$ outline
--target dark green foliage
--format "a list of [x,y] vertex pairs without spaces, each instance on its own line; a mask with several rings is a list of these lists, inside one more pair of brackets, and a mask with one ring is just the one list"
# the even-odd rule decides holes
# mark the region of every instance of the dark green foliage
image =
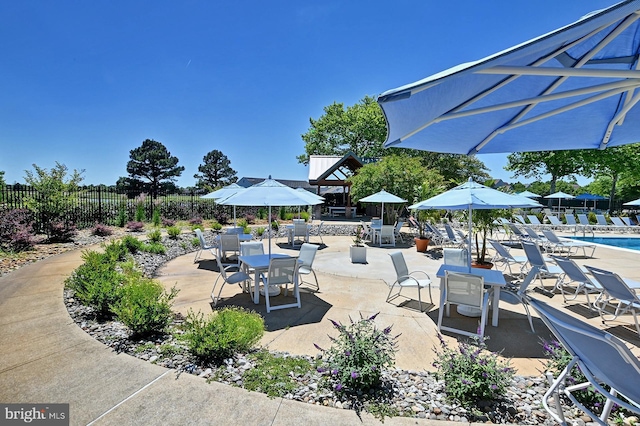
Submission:
[[281,220],[286,220],[286,217],[287,213],[285,207],[283,206],[284,207],[280,207],[279,214],[280,221]]
[[258,218],[262,220],[267,219],[267,209],[263,207],[260,207],[257,212],[257,214]]
[[185,331],[183,337],[193,355],[205,361],[219,361],[230,356],[235,352],[245,352],[255,345],[260,339],[264,332],[264,320],[259,314],[236,307],[228,307],[211,313],[206,319],[202,313],[189,312],[184,325]]
[[212,223],[212,229],[218,231],[220,231],[222,229],[222,225],[216,221],[217,222]]
[[128,281],[121,289],[121,298],[111,307],[118,320],[124,323],[131,331],[134,336],[145,336],[163,333],[172,320],[171,304],[179,291],[173,287],[168,294],[161,284],[151,279],[142,277],[140,273],[129,272]]
[[125,227],[125,226],[127,222],[127,217],[126,206],[125,204],[121,204],[118,210],[118,215],[116,221],[116,226],[121,227]]
[[81,303],[94,309],[98,317],[107,318],[111,317],[112,313],[110,307],[119,300],[121,287],[125,277],[116,268],[117,263],[113,259],[113,253],[110,254],[100,253],[93,251],[84,251],[82,257],[84,263],[74,271],[72,275],[65,282],[67,286],[75,292],[75,296]]
[[143,245],[142,250],[142,251],[154,254],[165,254],[166,252],[166,247],[160,243],[150,243],[152,244],[147,244]]
[[145,203],[141,202],[137,204],[136,208],[135,217],[135,221],[140,222],[145,222],[146,219],[145,210],[144,204]]
[[130,235],[126,235],[122,240],[122,242],[127,249],[130,253],[135,253],[141,250],[143,246],[142,242],[136,238]]
[[485,350],[484,341],[477,339],[472,343],[459,342],[457,348],[450,348],[438,333],[441,345],[441,350],[434,348],[436,355],[436,360],[432,365],[437,369],[436,376],[439,380],[443,380],[446,396],[451,401],[456,401],[464,405],[471,405],[480,400],[492,400],[504,396],[514,374],[514,370],[509,365],[508,361],[503,362],[498,359],[497,355]]
[[317,370],[324,374],[324,378],[336,392],[351,393],[365,392],[380,386],[383,369],[393,366],[398,336],[391,336],[391,326],[381,330],[376,327],[374,321],[377,314],[367,318],[362,317],[357,321],[353,321],[348,325],[344,325],[338,322],[330,320],[339,334],[337,338],[331,338],[332,345],[329,349],[325,350],[316,345],[317,348],[323,352],[323,366]]
[[130,156],[131,160],[127,163],[127,171],[132,181],[142,179],[146,182],[141,182],[143,186],[142,190],[147,190],[155,200],[164,184],[170,183],[184,171],[184,167],[177,166],[179,159],[171,154],[163,144],[154,140],[146,139],[141,146],[130,151]]
[[307,360],[303,358],[286,356],[274,354],[264,350],[260,350],[248,357],[255,363],[255,367],[248,370],[243,376],[243,387],[249,390],[264,393],[271,397],[283,397],[287,394],[295,391],[299,385],[297,378],[305,375],[311,370],[312,364]]
[[0,249],[5,251],[16,252],[28,250],[32,249],[35,245],[35,241],[32,234],[32,220],[31,222],[29,211],[25,209],[14,209],[12,210],[4,210],[0,211]]
[[161,224],[160,213],[158,209],[154,209],[152,217],[152,223],[155,227],[159,227]]
[[237,172],[230,167],[230,160],[220,150],[212,150],[203,157],[203,164],[199,165],[198,168],[199,174],[195,174],[194,176],[197,180],[196,187],[203,188],[213,189],[233,183],[237,180],[236,173]]

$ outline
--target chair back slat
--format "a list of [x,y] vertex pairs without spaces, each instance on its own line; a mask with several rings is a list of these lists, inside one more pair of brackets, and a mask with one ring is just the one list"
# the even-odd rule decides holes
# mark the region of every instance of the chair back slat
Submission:
[[482,309],[484,294],[484,281],[483,277],[469,274],[455,273],[450,271],[446,271],[446,289],[447,293],[446,300],[451,303],[475,307]]

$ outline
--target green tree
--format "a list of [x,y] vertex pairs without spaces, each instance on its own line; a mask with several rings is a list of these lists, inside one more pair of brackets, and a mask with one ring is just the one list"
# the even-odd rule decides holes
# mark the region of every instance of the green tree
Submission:
[[[428,170],[422,166],[420,159],[401,155],[392,155],[383,158],[378,162],[366,164],[353,176],[348,179],[351,184],[351,197],[354,202],[383,189],[412,203],[420,192],[421,187],[430,175]],[[397,205],[385,204],[384,216],[391,221],[395,220]]]
[[4,180],[4,176],[5,172],[4,171],[0,171],[0,202],[4,201],[4,191],[6,184]]
[[589,150],[584,152],[583,157],[585,165],[585,170],[584,174],[589,177],[594,177],[605,176],[610,178],[611,185],[608,192],[609,198],[609,211],[611,212],[616,195],[616,187],[619,179],[626,173],[635,174],[640,174],[640,151],[639,153],[640,144],[628,145],[610,148],[603,150]]
[[171,154],[163,144],[154,140],[146,139],[141,146],[130,151],[130,160],[127,164],[127,171],[130,175],[130,179],[144,182],[144,187],[151,195],[155,199],[163,185],[172,184],[181,174],[185,168],[181,166],[177,166],[179,159]]
[[82,175],[85,170],[75,170],[68,176],[68,167],[56,161],[55,166],[50,171],[46,169],[33,164],[33,171],[25,170],[25,182],[36,191],[36,195],[30,197],[27,201],[27,206],[34,215],[34,217],[39,218],[40,230],[44,232],[51,237],[51,225],[56,222],[65,222],[65,216],[73,207],[75,197],[71,195],[77,191],[80,183],[83,179]]
[[386,125],[382,111],[373,97],[366,96],[358,103],[345,109],[344,103],[334,103],[324,108],[324,113],[318,120],[310,118],[310,129],[301,136],[305,144],[305,153],[297,157],[299,163],[308,164],[310,155],[335,155],[342,156],[351,150],[356,156],[376,158],[381,157],[384,153],[383,143],[386,136]]
[[505,167],[505,170],[514,172],[514,177],[523,176],[529,178],[539,178],[546,174],[551,175],[550,186],[550,193],[557,192],[556,185],[557,181],[564,177],[567,177],[575,182],[575,178],[573,175],[582,173],[584,169],[583,154],[586,150],[564,150],[562,151],[548,151],[512,153],[507,156],[508,163]]
[[195,174],[194,178],[198,179],[196,186],[211,191],[220,187],[233,183],[237,181],[236,171],[230,167],[230,160],[220,150],[212,150],[203,157],[204,163],[198,166],[199,174]]

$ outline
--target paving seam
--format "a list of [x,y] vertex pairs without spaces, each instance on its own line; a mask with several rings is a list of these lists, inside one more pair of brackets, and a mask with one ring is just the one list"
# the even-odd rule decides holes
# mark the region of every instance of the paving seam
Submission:
[[86,425],[89,426],[94,424],[125,403],[132,399],[137,395],[154,384],[156,382],[172,371],[173,370],[167,370],[159,376],[154,379],[118,403],[112,407],[92,421]]
[[62,353],[66,353],[75,348],[79,346],[88,344],[88,342],[80,342],[74,345],[65,347],[60,350],[48,353],[41,356],[37,358],[32,359],[26,362],[18,364],[0,371],[0,374],[3,374],[14,369],[31,364],[35,362],[39,361],[48,357]]

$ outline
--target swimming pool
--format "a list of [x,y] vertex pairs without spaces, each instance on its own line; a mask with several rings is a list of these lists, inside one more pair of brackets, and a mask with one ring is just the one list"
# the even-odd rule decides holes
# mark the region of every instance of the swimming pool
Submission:
[[633,250],[640,251],[640,238],[618,237],[583,237],[573,236],[572,239],[606,245],[619,248],[623,248]]

